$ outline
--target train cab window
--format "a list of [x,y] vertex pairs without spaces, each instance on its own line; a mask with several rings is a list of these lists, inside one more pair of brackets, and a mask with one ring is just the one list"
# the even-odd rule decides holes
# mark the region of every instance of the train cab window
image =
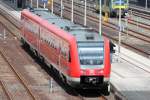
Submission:
[[69,57],[68,61],[71,62],[71,55],[69,50],[69,52],[68,59]]
[[128,2],[125,0],[120,0],[122,1],[118,0],[113,0],[114,3],[115,1],[115,5],[120,5],[120,1],[122,6],[123,5]]
[[83,48],[81,49],[80,47],[79,55],[80,59],[80,63],[83,65],[99,65],[103,64],[103,52],[100,51],[103,51],[103,49],[101,50],[98,48]]
[[103,65],[103,60],[104,62],[103,58],[104,60],[104,48],[103,43],[91,43],[91,46],[90,43],[86,43],[85,45],[81,44],[83,45],[79,44],[78,46],[78,50],[80,62],[81,67],[91,66],[92,68],[95,67],[101,67],[99,66]]

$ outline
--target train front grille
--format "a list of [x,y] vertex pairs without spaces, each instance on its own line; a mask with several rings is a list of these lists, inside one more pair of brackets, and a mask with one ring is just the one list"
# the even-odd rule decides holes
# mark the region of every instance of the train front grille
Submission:
[[80,82],[81,84],[90,85],[98,85],[103,84],[103,80],[105,78],[102,76],[81,76],[80,78]]

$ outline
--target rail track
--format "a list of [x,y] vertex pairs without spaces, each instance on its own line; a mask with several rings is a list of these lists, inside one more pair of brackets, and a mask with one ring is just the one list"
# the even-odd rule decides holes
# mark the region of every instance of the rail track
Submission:
[[[143,13],[140,11],[133,9],[130,8],[129,12],[131,12],[129,13],[139,17],[150,20],[150,15],[148,14]],[[89,1],[87,1],[87,10],[93,12],[97,13],[96,12],[96,11],[93,5],[94,5],[94,3]],[[83,9],[85,8],[84,5],[84,1],[82,2],[78,0],[75,0],[74,2],[74,6],[79,7]],[[63,1],[63,3],[65,3],[71,5],[71,0],[67,0]],[[61,4],[55,1],[53,2],[56,3]],[[82,3],[83,3],[83,4],[82,5]]]
[[[12,20],[16,19],[14,18],[15,19],[9,19],[6,17],[11,15],[11,13],[7,14],[4,15],[6,16],[2,15],[4,17],[13,25],[18,29],[21,28],[19,26],[12,22]],[[13,33],[11,32],[13,31],[8,28],[6,27],[8,26],[4,26],[7,28],[5,29],[8,29],[10,33],[12,33],[12,35],[16,37],[19,37],[15,34]],[[81,97],[83,96],[78,96],[78,99],[81,100],[86,100],[88,98]],[[105,97],[101,96],[100,99],[101,100],[107,100]],[[18,20],[16,20],[16,21],[17,21]],[[9,93],[8,92],[8,94],[9,94]]]
[[133,11],[132,10],[132,14],[139,17],[149,20],[150,20],[150,15],[142,13],[143,12]]
[[[150,28],[150,25],[145,23],[134,20],[131,18],[129,19],[128,19],[130,24],[137,25],[137,23],[138,23],[140,27],[150,30],[149,26]],[[132,10],[134,11],[130,10],[129,11],[131,17],[133,15],[138,16],[142,18],[150,20],[150,15],[142,13],[140,13],[136,11]],[[81,4],[81,1],[80,3],[74,2],[74,4],[75,8],[80,7],[82,9],[84,9],[84,4]],[[95,9],[91,6],[87,5],[87,9],[89,13],[89,10],[91,12],[95,12]],[[65,1],[63,1],[63,3],[71,5],[71,1],[69,0]],[[98,19],[98,16],[95,16],[95,14],[93,15],[94,14],[89,14],[93,16],[91,17],[95,17],[93,18]],[[55,0],[54,4],[55,3],[60,5],[60,3],[57,3]],[[86,3],[90,3],[92,2],[88,2]],[[126,20],[122,20],[123,22]],[[108,23],[113,24],[111,22]],[[79,10],[78,11],[79,13]]]
[[[143,40],[144,41],[149,42],[150,41],[149,37],[150,38],[148,35],[138,32],[134,31],[130,29],[128,29],[128,33],[126,32],[122,32],[125,34],[127,34],[139,39]],[[103,23],[104,26],[109,27],[112,29],[115,29],[117,31],[118,30],[118,26],[113,23],[109,23],[109,26],[108,23]],[[90,15],[87,16],[88,19],[94,21],[92,22],[98,23],[99,22],[98,19],[99,21],[98,17]],[[82,11],[76,10],[75,10],[74,14],[75,12],[75,14],[83,17],[84,16]],[[140,27],[147,29],[149,29],[149,25],[143,24],[145,23],[140,23],[139,26]],[[75,5],[75,6],[80,7],[82,7],[83,9],[84,5],[83,4],[79,4],[75,2],[74,1]],[[136,22],[134,20],[130,19],[129,23],[132,23],[130,24],[136,25]],[[65,8],[67,8],[65,10],[69,12],[70,12],[70,7],[66,6]],[[54,3],[58,5],[54,5],[57,7],[59,7],[60,4],[56,2]],[[69,1],[65,1],[67,2],[63,2],[66,3],[72,3]],[[13,23],[11,24],[13,24],[17,27],[19,26]],[[137,50],[141,52],[143,50]],[[90,7],[89,11],[91,9]],[[8,20],[10,20],[9,17]],[[12,22],[11,20],[10,22]],[[96,31],[98,31],[97,29]],[[134,46],[133,48],[135,48]],[[148,55],[149,57],[149,54]]]
[[[79,13],[75,12],[75,14],[77,14],[83,17],[83,15]],[[94,19],[91,21],[95,20],[96,23],[96,20]],[[69,8],[68,11],[70,11]],[[83,99],[84,100],[82,97],[81,100]],[[143,52],[142,49],[141,51]],[[89,17],[89,19],[90,19],[90,18]],[[92,18],[91,17],[91,19],[92,19]],[[11,20],[10,19],[10,21],[11,21]],[[106,24],[107,24],[107,23],[106,22]],[[104,32],[104,34],[105,34],[105,33]],[[107,36],[107,35],[106,34],[106,36]],[[115,40],[115,39],[114,38],[114,40]],[[117,40],[117,39],[116,38],[116,40]],[[135,49],[136,49],[136,48],[135,47]]]
[[[150,36],[146,34],[134,31],[134,30],[129,29],[126,31],[122,31],[122,34],[126,35],[130,35],[129,36],[134,38],[140,40],[144,41],[146,43],[150,43]],[[141,53],[139,54],[143,53],[144,56],[149,57],[150,55],[150,53],[149,52],[145,52],[143,49],[135,47],[134,46],[123,42],[124,45],[133,49],[139,52]],[[91,21],[97,25],[95,25],[96,27],[95,29],[98,33],[98,25],[99,21],[98,17],[91,15],[93,14],[89,15],[88,13],[87,18],[90,22]],[[118,29],[119,30],[117,25],[113,23],[109,23],[111,22],[107,23],[103,22],[104,27],[106,27],[114,31],[115,29],[115,33],[118,33]],[[80,11],[76,9],[74,10],[74,14],[82,18],[84,17],[82,10],[80,8]],[[118,39],[114,38],[115,37],[104,33],[103,34],[103,35],[108,37],[112,39],[113,40],[118,41]],[[66,6],[68,7],[65,7],[64,11],[71,13],[70,8],[71,7]],[[138,27],[143,26],[143,28],[148,29],[149,26],[142,24],[143,25],[138,25],[140,26]],[[57,9],[59,6],[60,5],[56,3],[55,5]],[[130,23],[135,25],[135,22],[132,21],[134,20],[130,21]],[[69,17],[65,16],[63,17],[65,17],[69,19]],[[82,24],[84,23],[80,23],[83,21],[78,22],[81,24]],[[58,10],[57,13],[58,14],[60,14]],[[66,15],[65,13],[64,15]]]
[[[30,88],[27,84],[25,80],[21,75],[14,67],[14,66],[9,63],[11,62],[9,62],[7,57],[6,56],[4,52],[4,50],[0,50],[0,54],[8,65],[14,73],[17,78],[21,83],[24,87],[32,99],[32,100],[36,100],[36,97]],[[6,93],[9,99],[12,100],[13,98],[14,97],[10,96],[11,94],[6,88],[6,87],[5,83],[1,80],[1,82],[2,86]]]
[[[16,36],[19,40],[20,39],[20,35],[17,33],[21,33],[19,32],[14,31],[14,32],[10,30],[16,28],[20,30],[21,26],[20,17],[15,17],[20,15],[19,14],[17,11],[13,11],[15,10],[4,3],[1,3],[5,6],[0,5],[0,13],[1,11],[0,15],[2,16],[10,22],[14,27],[9,26],[10,27],[9,29],[7,24],[8,23],[3,23],[3,26],[5,26],[6,30],[10,32],[8,33],[14,33],[12,34],[15,38]],[[1,21],[0,24],[2,23]],[[1,0],[0,2],[2,2]],[[9,9],[6,9],[7,8]],[[18,18],[20,19],[17,19]]]
[[[58,89],[57,90],[53,89],[53,91],[56,91],[56,93],[58,92],[58,95],[60,95],[61,96],[63,94],[63,95],[66,95],[66,98],[75,98],[76,100],[86,100],[87,98],[85,98],[79,95],[79,96],[76,97],[72,97],[66,93],[63,92],[62,89],[60,88],[59,92],[58,92]],[[31,91],[34,91],[34,95],[37,94],[37,92],[35,92],[35,90],[33,89],[34,86],[32,87],[32,85],[29,85],[29,80],[26,81],[24,81],[28,83],[30,89],[31,88]],[[28,60],[31,61],[31,58],[29,58],[24,55],[21,55]],[[53,84],[55,84],[55,85],[53,85],[54,88],[56,88],[56,86],[58,87],[58,84],[55,83],[54,81]],[[6,88],[2,88],[5,89],[6,92],[7,92],[7,90],[9,89],[9,87],[8,88],[6,87]],[[36,96],[36,98],[34,100],[36,100],[39,99],[39,96]],[[20,49],[18,48],[19,52],[22,53],[22,50],[20,51]],[[55,94],[55,92],[49,95],[51,95]],[[3,52],[5,52],[5,50],[2,50]],[[50,77],[50,76],[45,76],[45,77]],[[12,94],[8,92],[7,94]],[[58,76],[59,80],[61,79]],[[62,92],[62,94],[59,93],[59,92]],[[21,73],[21,77],[23,74]],[[35,83],[35,84],[39,84],[39,83]],[[32,71],[32,73],[35,73]],[[12,99],[12,96],[10,95]],[[103,100],[103,99],[100,99],[100,100]],[[13,35],[13,33],[11,35]],[[41,96],[40,98],[42,98]],[[99,98],[98,96],[97,98]],[[45,100],[47,100],[46,98]],[[3,53],[6,54],[6,53]],[[16,69],[16,68],[13,68]],[[54,97],[51,97],[54,98]],[[41,100],[43,100],[41,99]],[[36,73],[37,73],[37,72]],[[26,78],[25,78],[26,79]],[[55,79],[54,79],[55,80]],[[33,83],[32,83],[33,84]],[[38,87],[39,87],[39,86]],[[60,87],[60,86],[59,86]],[[44,96],[44,95],[43,95]],[[59,97],[59,96],[58,96]],[[32,99],[33,100],[33,99]]]
[[[123,32],[122,30],[122,33],[127,34],[141,40],[146,42],[149,43],[150,43],[150,35],[148,34],[141,33],[131,29],[127,28],[125,28]],[[118,29],[118,25],[117,25],[113,23],[109,23],[109,26],[106,22],[105,25],[117,31]],[[148,26],[145,27],[141,25],[138,26],[141,27],[141,26],[145,28],[145,29],[148,28],[146,29],[150,30],[148,27]],[[133,23],[131,24],[136,25],[136,23],[132,21],[133,22],[130,21],[129,23]]]
[[[133,3],[129,5],[132,7],[129,7],[129,11],[132,15],[133,12],[133,15],[141,17],[146,19],[150,19],[149,16],[150,18],[150,11],[149,10],[150,8],[146,9],[144,7],[136,6],[135,4],[137,3]],[[134,4],[135,5],[133,5],[133,4]]]
[[[142,28],[145,29],[150,30],[149,26],[150,28],[150,25],[146,23],[140,22],[131,18],[126,19],[129,21],[127,22],[133,25],[136,25],[137,27],[137,25]],[[121,21],[126,22],[126,20],[124,19]]]
[[6,87],[5,83],[1,80],[0,79],[0,83],[2,87],[2,88],[6,95],[8,100],[13,100],[11,95],[7,88]]

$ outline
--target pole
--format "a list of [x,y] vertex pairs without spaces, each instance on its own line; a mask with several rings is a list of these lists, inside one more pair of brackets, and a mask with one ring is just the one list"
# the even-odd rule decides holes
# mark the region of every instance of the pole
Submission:
[[99,15],[99,34],[101,37],[102,33],[102,21],[101,23],[102,19],[102,12],[101,5],[102,7],[101,3],[102,4],[101,0],[99,0],[99,12],[100,10]]
[[[118,50],[118,62],[120,62],[120,52],[121,40],[121,8],[119,8],[119,37]],[[120,6],[121,4],[121,0],[120,1]]]
[[73,9],[73,0],[72,1],[72,7],[71,18],[71,22],[73,22],[73,12],[74,14]]
[[1,29],[1,22],[0,25],[0,39],[2,35],[1,32],[2,34]]
[[52,93],[53,91],[53,80],[52,77],[49,81],[50,87],[49,93]]
[[51,7],[51,11],[53,15],[53,0],[51,0],[51,4],[52,2]]
[[139,22],[138,24],[139,20],[137,16],[136,21],[137,19],[137,29],[139,29]]
[[61,0],[61,19],[63,15],[63,9],[62,11],[63,7],[62,9],[63,6],[62,5],[63,1]]
[[128,37],[128,21],[129,15],[128,15],[125,20],[126,21],[126,25],[127,35],[127,39]]
[[147,0],[145,2],[145,9],[147,9]]
[[3,37],[4,41],[6,38],[6,31],[4,27]]
[[37,7],[38,9],[39,1],[38,0],[37,1]]
[[32,3],[32,0],[31,1],[31,9],[33,5]]
[[87,5],[87,0],[85,0],[85,4],[84,13],[84,26],[86,26],[86,20],[87,8],[86,9]]
[[44,2],[44,10],[46,8],[46,4]]

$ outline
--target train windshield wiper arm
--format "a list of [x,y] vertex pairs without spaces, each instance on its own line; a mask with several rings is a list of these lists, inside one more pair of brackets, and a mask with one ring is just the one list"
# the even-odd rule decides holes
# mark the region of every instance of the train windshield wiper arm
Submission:
[[83,28],[76,26],[65,26],[65,30],[69,31],[78,30],[82,30],[93,31],[94,29],[90,27],[81,27]]

